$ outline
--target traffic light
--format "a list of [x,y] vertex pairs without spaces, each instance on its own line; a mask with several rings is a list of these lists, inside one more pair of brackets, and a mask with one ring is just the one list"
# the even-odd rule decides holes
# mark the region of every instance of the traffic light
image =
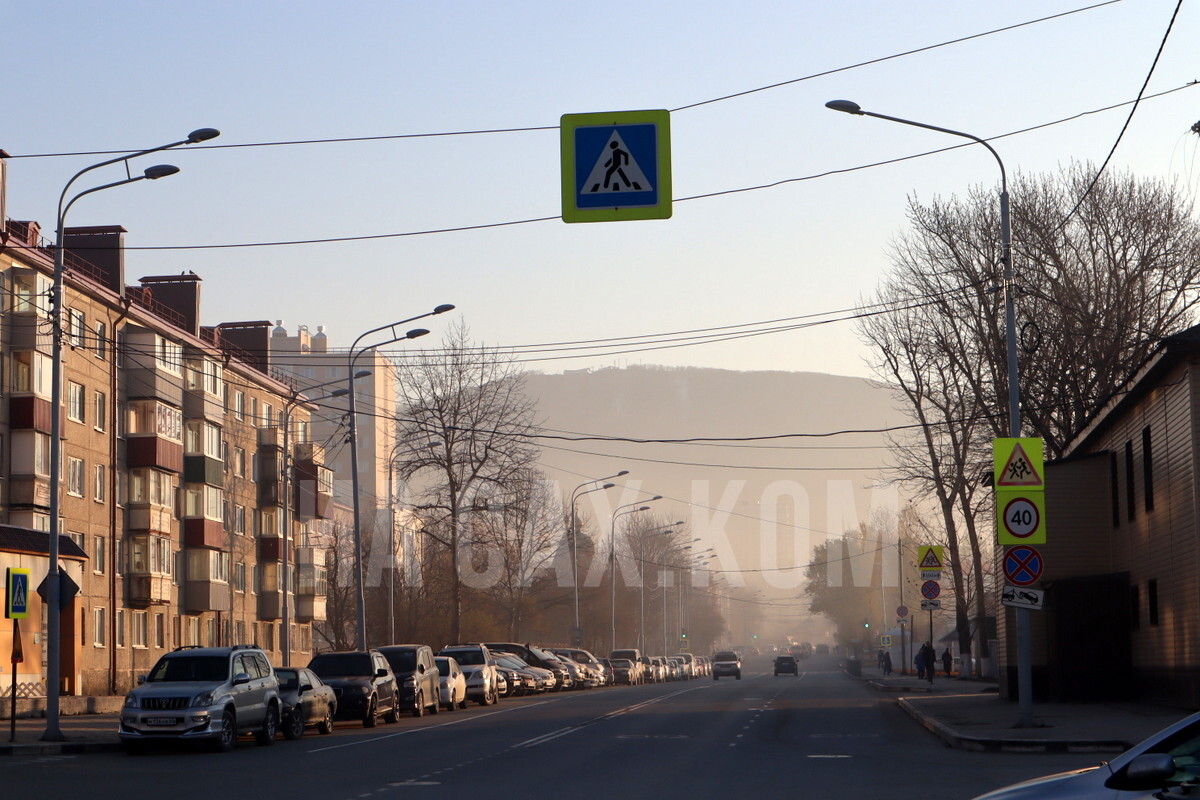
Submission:
[[680,637],[681,639],[685,640],[689,637],[686,631],[682,631]]
[[865,620],[864,619],[863,625],[864,629],[869,629],[870,625],[869,621]]
[[758,635],[756,634],[752,634],[752,639],[756,640],[758,639]]

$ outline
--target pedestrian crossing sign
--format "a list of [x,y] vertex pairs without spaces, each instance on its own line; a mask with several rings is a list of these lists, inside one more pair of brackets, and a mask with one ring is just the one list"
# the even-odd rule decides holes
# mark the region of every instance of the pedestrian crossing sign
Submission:
[[918,546],[918,569],[925,571],[935,571],[943,569],[945,565],[943,546]]
[[671,192],[670,116],[666,109],[599,113],[569,114],[561,116],[560,137],[562,165],[562,217],[565,223],[669,218],[672,213]]
[[6,570],[5,618],[14,619],[24,619],[28,617],[30,569],[10,568]]

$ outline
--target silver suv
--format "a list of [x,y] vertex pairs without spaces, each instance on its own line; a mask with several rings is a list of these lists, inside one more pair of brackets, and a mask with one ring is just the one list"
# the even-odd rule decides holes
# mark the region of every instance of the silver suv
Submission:
[[162,656],[148,675],[139,677],[139,686],[126,695],[118,734],[127,751],[136,751],[150,741],[207,741],[218,753],[232,750],[240,734],[253,732],[259,745],[271,745],[275,740],[280,718],[279,684],[269,661],[261,649],[247,644],[228,647],[182,647]]

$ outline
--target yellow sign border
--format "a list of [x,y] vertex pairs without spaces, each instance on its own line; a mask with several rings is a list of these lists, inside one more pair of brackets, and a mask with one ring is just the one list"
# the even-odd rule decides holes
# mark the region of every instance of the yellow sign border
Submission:
[[[28,619],[29,597],[31,590],[31,569],[9,567],[6,571],[5,598],[4,617],[10,619]],[[12,600],[16,579],[18,575],[24,576],[24,581],[26,593],[24,612],[17,612],[13,610]]]
[[[1039,544],[1046,544],[1046,519],[1045,496],[1044,491],[1013,488],[1011,489],[997,489],[996,494],[996,512],[997,542],[1002,545]],[[1023,537],[1015,536],[1009,533],[1002,518],[1004,511],[1012,501],[1023,498],[1033,504],[1037,511],[1039,517],[1037,526],[1029,536]]]
[[[939,570],[947,568],[947,562],[945,556],[946,547],[939,545],[919,545],[917,552],[917,558],[916,565],[919,570],[930,570],[937,569]],[[937,567],[923,567],[922,564],[927,556],[932,551],[941,565]]]
[[[1027,437],[1023,438],[994,438],[993,449],[994,460],[993,471],[993,485],[998,491],[1004,489],[1019,490],[1044,490],[1045,486],[1044,453],[1044,441],[1040,438]],[[1000,481],[1002,472],[1018,445],[1019,445],[1028,458],[1037,476],[1039,482],[1035,485],[1015,486],[1003,486]]]

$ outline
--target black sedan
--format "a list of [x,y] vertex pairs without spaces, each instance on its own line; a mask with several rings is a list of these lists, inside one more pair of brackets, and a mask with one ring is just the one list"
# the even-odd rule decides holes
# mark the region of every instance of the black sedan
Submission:
[[774,660],[774,675],[789,674],[798,676],[798,664],[795,657],[791,655],[779,655]]
[[282,706],[281,729],[287,739],[299,739],[307,726],[315,726],[320,734],[330,734],[333,730],[333,719],[336,713],[337,701],[334,690],[310,670],[303,668],[276,668],[275,673],[279,682],[279,693]]

